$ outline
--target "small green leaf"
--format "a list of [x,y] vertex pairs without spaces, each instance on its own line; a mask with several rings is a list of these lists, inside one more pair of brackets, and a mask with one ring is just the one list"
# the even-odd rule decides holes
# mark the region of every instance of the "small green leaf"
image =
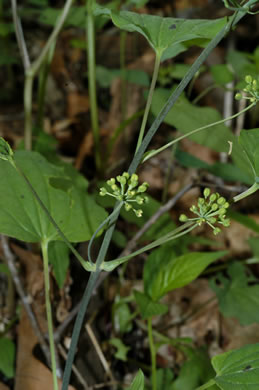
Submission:
[[96,5],[95,12],[96,15],[109,15],[116,26],[121,29],[131,32],[137,32],[144,36],[157,54],[162,56],[162,54],[168,58],[166,51],[167,49],[171,50],[174,46],[184,42],[191,41],[197,39],[205,40],[207,41],[215,36],[218,31],[225,25],[227,19],[209,20],[193,20],[170,18],[165,18],[154,15],[140,14],[128,11],[114,12]]
[[157,372],[157,390],[173,390],[173,381],[174,375],[172,369],[168,368],[164,368],[162,369],[158,369]]
[[209,264],[223,256],[227,253],[226,251],[210,252],[199,252],[187,253],[177,258],[173,253],[168,252],[166,247],[164,246],[152,252],[145,263],[144,272],[144,290],[155,302],[171,290],[185,286],[198,277]]
[[138,291],[134,291],[135,298],[140,311],[141,315],[143,319],[147,319],[158,315],[161,315],[165,314],[168,310],[168,306],[164,304],[158,303],[160,302],[155,302],[147,295]]
[[122,339],[117,338],[113,338],[109,340],[109,343],[114,346],[117,350],[115,354],[115,356],[118,360],[127,361],[127,354],[130,349],[130,347],[125,346],[125,344],[120,340]]
[[140,370],[139,370],[133,381],[131,385],[127,390],[144,390],[144,375],[142,371]]
[[[228,272],[230,279],[227,278],[222,275],[218,276],[210,282],[211,287],[216,294],[219,302],[219,307],[222,314],[226,317],[234,317],[238,319],[241,325],[248,325],[259,321],[259,314],[258,310],[259,302],[259,285],[249,285],[250,279],[246,274],[246,268],[241,264],[236,262],[228,267]],[[221,283],[220,284],[216,283],[216,280]]]
[[48,247],[49,262],[53,265],[53,269],[56,280],[58,284],[59,288],[62,288],[64,284],[66,276],[67,271],[69,266],[69,249],[65,243],[61,241],[51,241]]
[[212,358],[212,364],[217,374],[214,379],[217,385],[223,390],[258,390],[259,386],[259,343],[251,345],[248,345],[236,350],[229,351],[225,353]]
[[9,339],[4,337],[0,337],[0,370],[6,377],[11,378],[14,376],[14,372],[15,352],[15,346],[13,342]]

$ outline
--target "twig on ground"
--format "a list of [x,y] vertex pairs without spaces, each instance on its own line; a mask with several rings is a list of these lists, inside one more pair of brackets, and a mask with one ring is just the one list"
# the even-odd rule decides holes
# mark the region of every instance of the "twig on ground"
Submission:
[[88,322],[85,326],[85,327],[90,338],[92,342],[98,356],[102,364],[104,369],[107,374],[111,379],[114,383],[115,379],[116,378],[114,378],[109,365],[101,349],[97,339],[95,336],[89,323]]
[[20,280],[15,264],[15,258],[9,247],[8,240],[5,236],[1,235],[1,242],[5,260],[8,266],[10,272],[12,276],[17,292],[20,298],[30,320],[31,325],[38,339],[39,343],[49,365],[50,361],[49,349],[47,344],[41,331],[37,321],[36,317],[30,304],[28,298]]
[[[75,365],[73,363],[72,368],[72,370],[80,383],[83,387],[86,390],[90,390],[90,388],[87,383],[86,381],[81,374]],[[57,346],[61,356],[63,357],[66,362],[67,357],[67,353],[61,344],[58,344]]]

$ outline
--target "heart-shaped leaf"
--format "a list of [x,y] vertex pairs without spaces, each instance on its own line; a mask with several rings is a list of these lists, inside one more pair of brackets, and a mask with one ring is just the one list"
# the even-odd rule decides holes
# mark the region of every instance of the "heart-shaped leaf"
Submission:
[[228,273],[231,279],[228,279],[221,275],[217,276],[217,280],[221,282],[221,284],[216,283],[213,279],[211,282],[211,287],[216,294],[219,301],[220,310],[225,317],[234,317],[238,319],[241,325],[248,325],[255,322],[259,322],[259,314],[258,310],[259,302],[259,285],[249,285],[250,280],[247,276],[243,264],[235,263],[228,267]]
[[188,253],[181,256],[177,257],[172,253],[168,251],[166,246],[162,246],[151,253],[145,263],[144,272],[144,290],[155,302],[171,290],[185,286],[198,277],[203,270],[211,263],[228,253],[224,251],[214,252],[198,252]]
[[[161,57],[162,55],[167,58],[169,58],[179,53],[179,43],[194,41],[192,43],[197,45],[206,43],[218,33],[226,23],[226,19],[208,20],[194,20],[171,18],[166,18],[155,15],[140,14],[128,11],[114,12],[107,8],[103,8],[96,5],[94,13],[97,15],[106,15],[110,17],[115,25],[119,28],[131,32],[137,32],[144,36],[157,54]],[[172,51],[173,47],[177,45],[177,52]],[[167,50],[171,52],[169,56]],[[181,46],[180,51],[183,49]]]
[[217,374],[213,381],[223,390],[259,390],[259,343],[251,345],[248,345],[236,350],[230,351],[212,358],[212,364]]
[[167,305],[159,303],[160,302],[154,302],[149,296],[144,293],[138,291],[134,291],[135,298],[138,306],[140,310],[141,315],[143,319],[147,319],[158,315],[162,315],[166,313],[168,309]]
[[[15,152],[15,162],[22,170],[32,185],[34,189],[58,225],[69,241],[74,242],[78,242],[88,240],[99,225],[106,218],[106,214],[104,210],[96,204],[94,200],[86,193],[87,181],[72,168],[67,168],[64,174],[64,169],[50,164],[46,159],[36,152],[22,151]],[[25,181],[9,162],[0,160],[0,167],[1,188],[0,195],[0,232],[6,235],[28,242],[39,242],[43,239],[50,241],[61,240],[60,236],[47,217]]]

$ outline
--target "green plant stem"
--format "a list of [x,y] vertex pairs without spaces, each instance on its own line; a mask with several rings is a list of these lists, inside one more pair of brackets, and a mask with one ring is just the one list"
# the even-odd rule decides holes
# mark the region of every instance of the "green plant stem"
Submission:
[[149,345],[151,360],[151,370],[152,386],[152,390],[156,390],[157,386],[156,369],[156,350],[153,338],[152,331],[152,318],[148,318],[147,320],[148,330],[148,335]]
[[150,152],[143,160],[143,163],[161,152],[176,143],[185,138],[197,133],[201,131],[220,124],[233,119],[241,115],[245,112],[249,110],[253,107],[254,107],[256,103],[253,103],[248,106],[239,112],[231,116],[218,121],[201,127],[197,129],[191,131],[177,138],[158,149]]
[[[119,214],[119,209],[116,214],[110,219],[109,227],[106,232],[97,258],[96,265],[96,271],[92,272],[86,286],[79,311],[76,319],[74,327],[70,346],[67,357],[64,373],[62,385],[62,390],[66,390],[68,389],[73,362],[80,333],[86,311],[93,291],[95,287],[96,281],[98,280],[101,270],[101,265],[104,261],[115,227],[115,223],[117,219]],[[118,206],[116,203],[115,208]]]
[[95,160],[97,171],[100,172],[101,168],[100,145],[100,137],[98,119],[97,97],[96,92],[96,72],[95,49],[95,33],[94,18],[92,8],[93,4],[93,0],[87,0],[87,15],[86,22],[87,40],[88,48],[87,52],[88,68],[88,81],[90,101],[91,126],[92,126],[93,135],[95,146]]
[[45,299],[47,319],[48,329],[49,342],[50,348],[51,364],[53,380],[53,386],[54,390],[58,390],[57,372],[56,363],[55,347],[54,340],[53,326],[52,317],[51,305],[50,296],[50,283],[49,276],[48,253],[48,243],[45,239],[41,243],[41,247],[43,258],[44,281],[45,293]]
[[124,121],[126,116],[127,98],[127,93],[126,72],[126,47],[127,31],[121,29],[120,34],[120,61],[121,81],[121,121]]
[[137,153],[138,150],[143,140],[144,134],[145,129],[151,104],[154,91],[158,75],[161,57],[161,53],[156,53],[155,61],[152,79],[146,104],[142,122],[140,130],[135,153]]
[[205,384],[195,389],[198,390],[204,390],[214,385],[215,385],[215,381],[216,380],[212,379]]
[[192,104],[197,104],[204,96],[217,87],[217,84],[213,84],[209,86],[202,91],[192,102]]
[[37,127],[42,130],[43,128],[44,109],[45,105],[45,99],[46,85],[49,72],[56,45],[56,41],[53,41],[51,46],[50,47],[47,57],[42,64],[39,76],[38,98],[38,102],[37,123]]
[[246,197],[251,195],[259,189],[259,183],[255,182],[252,186],[245,191],[238,195],[233,198],[234,202],[240,201],[242,199]]
[[32,97],[33,79],[33,75],[30,70],[26,71],[25,75],[24,96],[24,106],[25,118],[24,141],[24,145],[26,150],[31,150],[32,146]]

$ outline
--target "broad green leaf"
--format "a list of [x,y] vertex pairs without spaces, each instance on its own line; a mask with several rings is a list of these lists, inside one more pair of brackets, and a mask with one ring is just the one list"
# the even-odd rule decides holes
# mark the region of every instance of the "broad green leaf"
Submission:
[[259,181],[259,128],[255,129],[247,130],[242,130],[239,137],[239,142],[243,150],[246,155],[252,169],[255,177],[255,181]]
[[226,317],[234,317],[238,319],[241,325],[248,325],[255,322],[259,322],[259,313],[258,309],[259,303],[259,285],[248,285],[251,280],[246,274],[246,268],[241,264],[236,262],[229,266],[228,272],[230,279],[227,278],[222,275],[217,276],[216,281],[214,278],[211,282],[211,287],[216,294],[219,302],[219,307],[222,314]]
[[[222,119],[219,113],[215,109],[208,107],[201,107],[191,104],[183,94],[177,101],[166,117],[164,122],[174,127],[184,134],[196,129],[220,120]],[[229,144],[228,141],[232,141],[234,137],[229,128],[223,124],[217,125],[199,132],[188,137],[199,144],[207,146],[214,150],[221,152],[228,152],[229,148]],[[151,108],[152,113],[157,116],[169,97],[171,91],[164,89],[157,89],[154,93]]]
[[251,345],[248,345],[236,350],[232,350],[212,358],[212,364],[217,374],[214,379],[217,385],[223,390],[259,390],[259,343]]
[[55,277],[58,284],[59,288],[62,288],[64,284],[67,272],[69,265],[69,249],[65,243],[61,241],[51,241],[48,247],[49,262],[52,264]]
[[135,298],[140,311],[141,315],[143,319],[147,319],[158,315],[161,315],[165,314],[168,310],[168,306],[164,304],[158,303],[160,302],[155,302],[147,295],[138,291],[134,291]]
[[117,350],[115,354],[115,356],[118,360],[127,361],[127,354],[130,349],[130,347],[125,346],[125,344],[120,340],[122,339],[117,338],[113,338],[109,340],[109,344],[113,345]]
[[[205,383],[212,378],[214,378],[215,374],[210,361],[207,351],[203,347],[195,350],[191,349],[188,350],[188,358],[181,367],[180,372],[178,378],[174,382],[173,386],[169,390],[193,390],[202,384]],[[219,388],[215,386],[208,388],[211,390],[215,390]]]
[[135,377],[130,387],[127,388],[127,390],[144,390],[144,375],[142,371],[140,369]]
[[[46,159],[36,152],[20,151],[15,153],[15,159],[17,166],[21,168],[44,204],[69,241],[74,242],[78,242],[88,240],[99,225],[106,218],[106,212],[95,203],[92,197],[87,194],[85,190],[87,185],[85,179],[77,173],[73,176],[70,173],[72,169],[66,168],[64,173],[64,169],[50,164]],[[1,181],[0,204],[0,233],[28,242],[40,242],[43,238],[51,241],[62,240],[33,195],[27,184],[18,172],[6,161],[0,161],[0,175]]]
[[167,293],[177,288],[183,287],[198,277],[209,264],[223,256],[227,253],[226,251],[210,252],[199,252],[187,253],[177,258],[173,253],[168,252],[164,246],[162,246],[151,253],[145,263],[144,272],[144,290],[155,302]]
[[171,49],[175,45],[188,41],[199,39],[206,40],[207,42],[216,35],[219,30],[226,24],[226,19],[210,20],[193,20],[170,18],[165,18],[154,15],[140,14],[128,11],[114,12],[111,11],[106,8],[99,7],[97,6],[95,10],[96,15],[105,15],[110,16],[113,22],[118,28],[131,32],[137,32],[144,36],[157,54],[167,56],[166,50]]
[[9,339],[4,337],[0,337],[0,370],[6,377],[11,378],[14,376],[14,372],[15,354],[15,346],[13,342]]

